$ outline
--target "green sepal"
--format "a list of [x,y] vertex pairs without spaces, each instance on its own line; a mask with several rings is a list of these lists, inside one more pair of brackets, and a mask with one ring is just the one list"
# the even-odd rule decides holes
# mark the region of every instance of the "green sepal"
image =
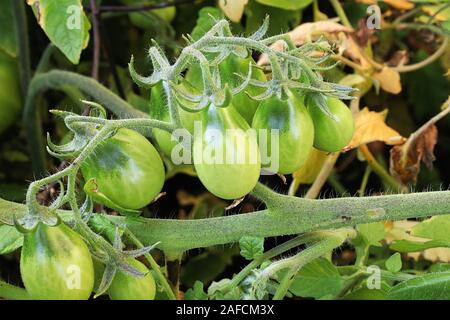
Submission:
[[137,210],[129,209],[124,208],[115,203],[99,190],[98,185],[95,178],[90,178],[85,184],[83,188],[84,192],[94,200],[97,202],[101,203],[108,207],[117,211],[125,216],[135,217],[140,215],[141,211]]

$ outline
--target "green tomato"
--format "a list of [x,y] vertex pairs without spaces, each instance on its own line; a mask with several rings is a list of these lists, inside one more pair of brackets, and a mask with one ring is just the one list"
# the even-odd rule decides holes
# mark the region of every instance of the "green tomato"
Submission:
[[22,279],[27,291],[34,300],[86,300],[90,297],[94,284],[94,276],[93,263],[89,250],[87,246],[79,235],[63,224],[54,227],[50,227],[40,222],[35,230],[24,235],[24,241],[21,253],[20,268]]
[[[170,121],[170,114],[165,97],[165,93],[163,87],[162,82],[161,82],[152,87],[151,91],[150,106],[150,111],[149,113],[152,118],[164,121]],[[162,152],[169,157],[171,157],[173,148],[179,143],[176,139],[172,140],[172,134],[164,130],[154,128],[153,133],[156,141]],[[179,115],[182,127],[192,134],[194,129],[194,123],[196,120],[200,120],[200,115],[198,112],[194,113],[186,111],[182,108],[178,108]],[[186,82],[184,85],[187,86]]]
[[[259,145],[262,158],[266,155],[272,158],[270,165],[274,170],[277,166],[273,164],[278,160],[278,172],[282,174],[288,174],[292,173],[302,166],[306,161],[312,149],[314,137],[314,127],[310,116],[307,111],[302,98],[289,90],[286,99],[281,99],[274,95],[260,104],[253,120],[252,127],[258,130]],[[271,132],[272,128],[278,130],[278,154],[273,154],[276,149],[271,138]],[[263,169],[266,164],[264,160]],[[264,141],[260,140],[264,137]]]
[[[228,84],[232,89],[238,86],[245,80],[241,77],[236,75],[235,73],[239,74],[245,77],[248,73],[250,63],[256,66],[256,64],[252,57],[242,58],[232,54],[219,64],[219,69],[222,85]],[[253,116],[255,113],[259,104],[259,101],[251,99],[248,95],[256,96],[262,93],[264,89],[252,85],[248,85],[245,90],[236,95],[233,96],[231,102],[231,107],[236,108],[240,115],[246,120],[248,124],[252,123]],[[202,90],[203,86],[200,67],[198,64],[193,64],[189,69],[186,75],[186,80],[198,90]],[[266,77],[263,71],[256,67],[252,67],[252,79],[264,82],[267,81]]]
[[108,139],[96,149],[94,153],[82,164],[81,171],[86,182],[85,190],[96,201],[119,211],[126,209],[136,210],[147,205],[159,194],[163,186],[165,178],[164,166],[158,153],[151,143],[142,135],[133,130],[122,128],[112,137]]
[[16,62],[10,57],[0,51],[0,123],[0,134],[2,134],[9,126],[13,124],[19,115],[21,108],[20,89],[17,76],[18,72]]
[[135,277],[118,270],[108,290],[109,297],[113,300],[154,300],[156,293],[156,286],[155,281],[151,273],[144,264],[134,259],[129,259],[128,261],[131,266],[142,272],[147,274],[143,277]]
[[254,188],[258,180],[261,168],[259,150],[256,137],[249,133],[250,127],[235,109],[230,106],[226,108],[219,108],[211,104],[207,110],[202,111],[202,115],[201,128],[195,128],[194,132],[193,155],[194,164],[198,177],[204,185],[210,192],[219,197],[225,199],[236,199],[244,196]]
[[314,147],[320,150],[328,152],[334,152],[339,151],[347,145],[352,139],[354,131],[354,121],[352,113],[346,105],[340,100],[335,98],[327,97],[327,104],[330,111],[336,119],[331,118],[326,114],[317,106],[313,104],[309,105],[308,109],[314,124]]

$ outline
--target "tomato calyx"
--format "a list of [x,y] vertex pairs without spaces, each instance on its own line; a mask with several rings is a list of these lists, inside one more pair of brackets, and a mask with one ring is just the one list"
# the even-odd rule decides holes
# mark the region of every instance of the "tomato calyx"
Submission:
[[97,182],[96,178],[91,178],[85,182],[85,186],[84,184],[83,189],[87,196],[90,197],[98,202],[102,203],[108,207],[117,211],[126,216],[135,217],[139,216],[142,212],[139,210],[128,209],[121,206],[116,203],[103,193],[101,191]]
[[113,243],[114,252],[115,252],[113,256],[102,257],[94,254],[94,257],[105,265],[105,268],[102,277],[102,279],[96,291],[95,298],[104,294],[107,292],[113,281],[117,272],[120,271],[131,276],[140,278],[145,277],[147,273],[140,270],[127,261],[131,258],[136,258],[150,252],[160,243],[158,242],[153,245],[133,250],[123,250],[124,246],[121,239],[121,233],[119,228],[116,225]]

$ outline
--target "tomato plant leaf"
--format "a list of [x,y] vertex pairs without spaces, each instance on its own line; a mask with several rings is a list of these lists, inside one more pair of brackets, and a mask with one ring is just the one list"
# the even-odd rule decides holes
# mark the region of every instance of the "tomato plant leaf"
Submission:
[[398,253],[395,253],[391,256],[385,261],[385,265],[388,271],[393,272],[398,272],[401,270],[402,266],[402,262],[400,253],[396,252]]
[[432,248],[445,247],[450,247],[450,242],[448,241],[436,240],[432,240],[425,242],[418,242],[407,240],[396,240],[398,241],[394,241],[390,246],[390,249],[401,252],[416,252],[421,251]]
[[433,217],[420,223],[416,225],[412,228],[411,233],[414,236],[420,237],[437,240],[442,240],[450,242],[450,232],[449,234],[450,226],[450,215],[439,216]]
[[386,298],[394,300],[450,300],[450,272],[443,272],[441,273],[431,273],[405,281],[391,288]]
[[263,254],[264,250],[264,238],[255,237],[251,236],[245,236],[241,238],[239,242],[241,250],[240,252],[241,256],[242,256],[248,260],[251,260]]
[[38,22],[41,27],[54,45],[60,49],[73,64],[78,64],[82,50],[87,46],[89,38],[90,23],[83,10],[82,4],[80,0],[28,0],[28,4],[32,7]]
[[6,225],[0,225],[0,255],[10,253],[21,247],[23,243],[23,236],[15,227]]
[[308,6],[312,3],[312,0],[255,0],[258,2],[265,5],[274,7],[287,10],[297,10],[302,9]]
[[324,258],[319,258],[304,266],[295,277],[295,278],[289,290],[295,295],[301,297],[321,298],[329,294],[334,295],[338,293],[346,283],[346,279],[340,275],[338,269],[328,260]]
[[206,300],[208,299],[208,295],[204,292],[204,286],[202,282],[200,281],[196,281],[193,286],[193,288],[191,288],[186,291],[184,295],[185,300]]

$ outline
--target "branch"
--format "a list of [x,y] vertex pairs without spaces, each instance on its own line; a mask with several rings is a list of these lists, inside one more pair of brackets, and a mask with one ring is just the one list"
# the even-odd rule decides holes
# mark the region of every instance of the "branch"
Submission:
[[[189,220],[134,218],[129,218],[117,216],[106,216],[115,223],[126,224],[128,228],[145,246],[160,241],[159,248],[165,251],[182,251],[236,242],[243,236],[271,237],[297,234],[326,229],[333,229],[348,226],[379,221],[400,220],[446,214],[450,213],[450,191],[442,191],[367,197],[343,198],[314,200],[292,197],[278,194],[268,209],[246,214],[242,214],[205,219]],[[0,222],[13,225],[13,216],[22,217],[27,213],[25,205],[7,201],[0,199]],[[57,210],[61,217],[67,220],[73,215],[70,211]]]

